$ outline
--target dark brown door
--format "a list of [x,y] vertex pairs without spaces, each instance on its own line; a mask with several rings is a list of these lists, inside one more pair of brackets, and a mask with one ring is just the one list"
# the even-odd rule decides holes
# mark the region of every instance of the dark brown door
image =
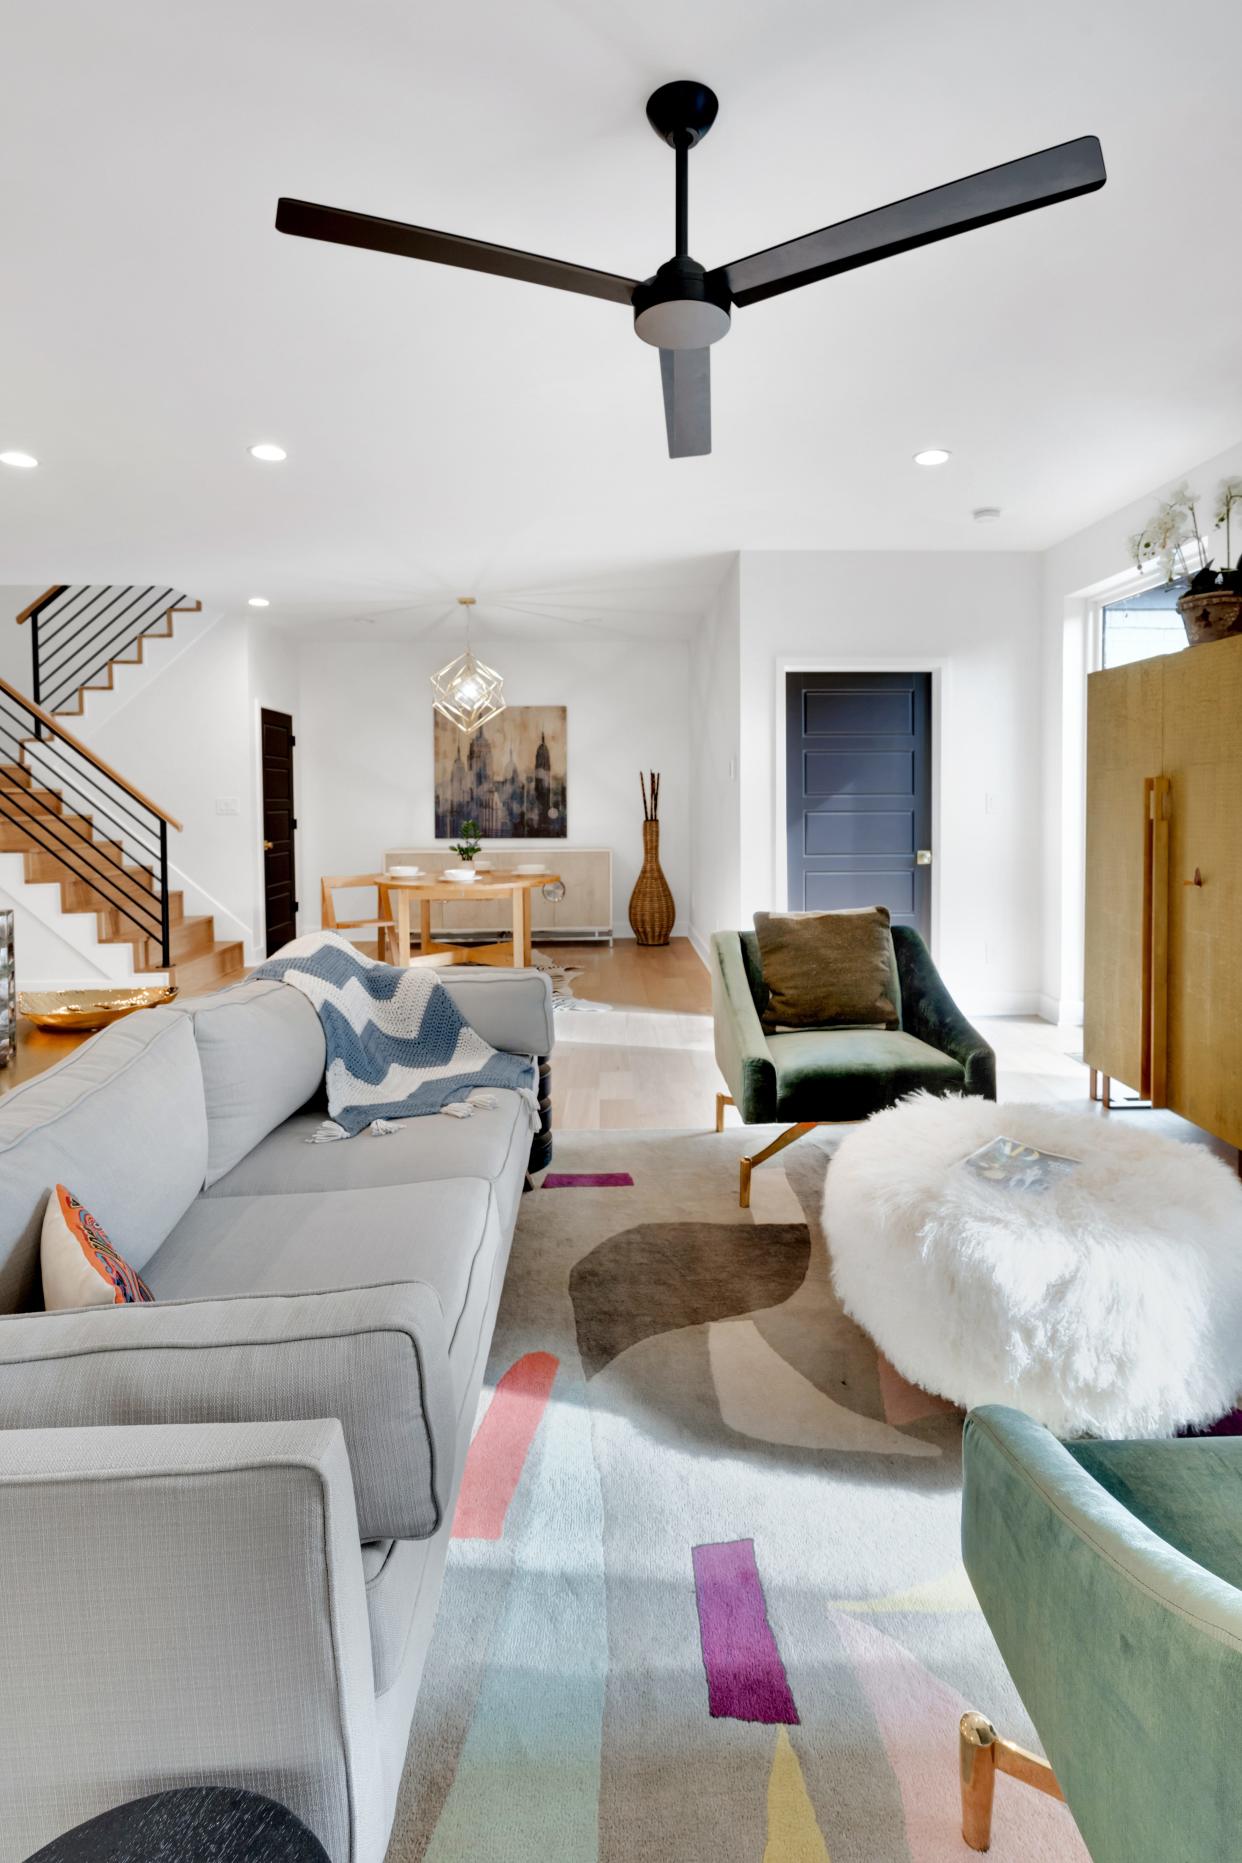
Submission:
[[261,713],[266,950],[269,956],[296,936],[297,899],[295,892],[294,834],[297,825],[294,813],[293,752],[295,741],[291,716],[264,708]]
[[823,911],[882,905],[889,907],[893,923],[915,927],[927,939],[930,931],[931,725],[930,673],[796,673],[787,675],[787,808],[789,906],[791,910]]

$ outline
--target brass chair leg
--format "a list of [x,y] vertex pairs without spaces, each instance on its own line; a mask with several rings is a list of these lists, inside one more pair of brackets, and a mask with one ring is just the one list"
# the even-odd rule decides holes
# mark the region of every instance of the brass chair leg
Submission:
[[716,1106],[715,1117],[715,1129],[717,1133],[722,1132],[724,1128],[724,1107],[737,1104],[732,1096],[718,1092],[715,1097]]
[[1064,1795],[1050,1765],[1038,1755],[997,1735],[991,1723],[979,1713],[967,1712],[959,1722],[959,1743],[963,1839],[974,1851],[987,1851],[990,1843],[995,1777],[998,1772],[1005,1774],[1063,1803]]
[[739,1203],[742,1208],[750,1208],[750,1182],[753,1168],[793,1143],[823,1122],[812,1121],[798,1123],[788,1128],[769,1144],[757,1153],[742,1159],[740,1165]]
[[984,1853],[990,1845],[995,1777],[995,1730],[983,1715],[971,1712],[963,1715],[959,1724],[959,1748],[963,1839],[969,1848]]

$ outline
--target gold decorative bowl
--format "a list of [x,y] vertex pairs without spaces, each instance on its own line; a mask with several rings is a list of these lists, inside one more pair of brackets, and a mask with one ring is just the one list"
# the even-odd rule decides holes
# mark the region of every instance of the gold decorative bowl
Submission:
[[65,1031],[83,1032],[96,1031],[137,1010],[168,1004],[179,994],[176,985],[156,985],[136,989],[127,987],[18,993],[17,1010],[38,1029],[52,1032]]

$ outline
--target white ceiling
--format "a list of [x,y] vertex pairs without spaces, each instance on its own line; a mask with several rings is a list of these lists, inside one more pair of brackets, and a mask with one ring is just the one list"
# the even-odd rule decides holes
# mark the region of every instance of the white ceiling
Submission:
[[[0,207],[0,445],[37,453],[38,472],[0,471],[0,582],[163,579],[217,602],[267,594],[271,620],[438,610],[473,586],[532,611],[576,606],[640,629],[695,611],[733,548],[1031,548],[1046,545],[1237,439],[1242,429],[1242,245],[1236,236],[1242,12],[1235,0],[1043,0],[1035,8],[984,0],[763,0],[460,0],[450,5],[328,0],[1,0],[6,177]],[[669,462],[656,362],[620,307],[534,286],[277,236],[272,213],[281,192],[445,228],[643,276],[672,251],[672,157],[645,126],[645,96],[670,76],[701,77],[721,94],[720,121],[691,162],[691,249],[710,265],[1073,135],[1099,133],[1111,175],[1103,193],[742,310],[714,356],[714,456]],[[285,466],[257,466],[245,448],[263,437],[288,446]],[[942,471],[916,470],[911,453],[937,443],[955,454]],[[971,523],[979,504],[1003,507],[999,525]]]

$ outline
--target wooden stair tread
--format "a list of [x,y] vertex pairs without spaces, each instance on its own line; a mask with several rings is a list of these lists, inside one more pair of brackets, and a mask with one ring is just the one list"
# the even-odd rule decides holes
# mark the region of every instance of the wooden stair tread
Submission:
[[230,982],[240,980],[246,973],[244,946],[240,941],[217,940],[213,942],[209,950],[172,965],[168,973],[170,980],[176,984],[180,992],[187,995],[217,989]]

